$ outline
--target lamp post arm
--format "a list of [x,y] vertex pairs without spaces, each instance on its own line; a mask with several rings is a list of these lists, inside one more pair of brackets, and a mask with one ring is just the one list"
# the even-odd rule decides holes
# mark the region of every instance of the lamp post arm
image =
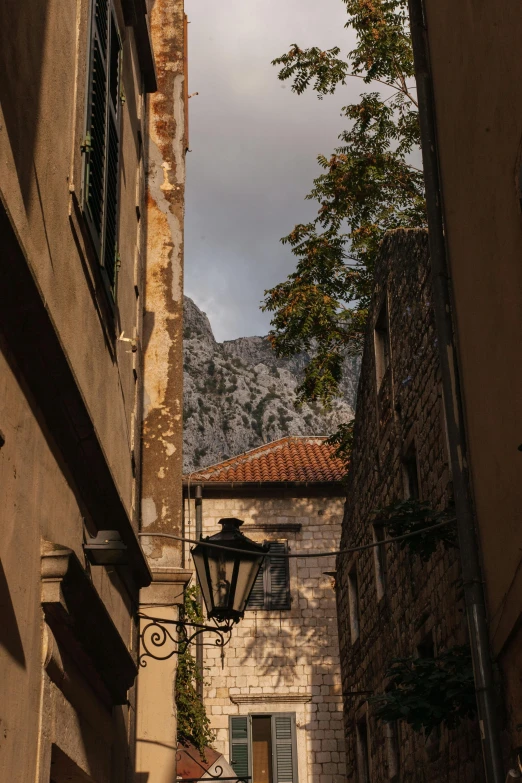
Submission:
[[[142,651],[139,657],[139,666],[147,667],[147,657],[156,660],[166,660],[177,654],[183,654],[193,641],[205,633],[211,633],[217,636],[212,643],[208,643],[204,646],[216,646],[222,649],[230,642],[232,630],[235,624],[233,621],[221,626],[186,622],[182,619],[175,620],[150,616],[140,612],[138,617],[142,622],[139,635]],[[190,633],[187,629],[191,629]]]

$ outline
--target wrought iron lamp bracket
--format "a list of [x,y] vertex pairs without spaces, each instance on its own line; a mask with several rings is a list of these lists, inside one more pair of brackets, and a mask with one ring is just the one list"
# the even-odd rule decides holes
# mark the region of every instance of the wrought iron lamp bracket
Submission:
[[[213,780],[218,781],[225,781],[237,783],[250,783],[251,779],[251,776],[244,776],[240,777],[236,776],[232,777],[223,777],[223,767],[219,765],[215,765],[213,773],[202,765],[191,753],[187,753],[190,757],[202,770],[204,774],[204,777],[186,778],[184,777],[181,779],[182,783],[198,783],[201,781],[209,781]],[[176,757],[178,764],[181,760],[181,753],[178,752]]]
[[235,620],[222,625],[209,625],[186,622],[182,619],[176,620],[154,617],[138,612],[138,618],[144,622],[140,631],[141,652],[139,658],[139,666],[147,667],[147,658],[161,661],[170,659],[174,655],[184,653],[192,642],[201,634],[210,633],[218,636],[211,642],[203,643],[204,646],[216,646],[222,650],[230,641]]

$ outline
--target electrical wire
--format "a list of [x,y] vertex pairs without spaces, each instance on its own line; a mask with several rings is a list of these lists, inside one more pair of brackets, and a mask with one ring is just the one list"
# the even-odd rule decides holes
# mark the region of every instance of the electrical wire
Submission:
[[[399,536],[367,544],[340,550],[325,552],[304,552],[294,553],[290,552],[273,554],[267,553],[264,557],[273,558],[308,558],[340,556],[402,541],[417,535],[432,531],[455,522],[457,518],[453,518],[431,526]],[[140,532],[137,536],[160,537],[167,538],[191,544],[205,546],[226,551],[244,554],[244,550],[215,543],[203,540],[199,541],[172,534],[152,532]]]

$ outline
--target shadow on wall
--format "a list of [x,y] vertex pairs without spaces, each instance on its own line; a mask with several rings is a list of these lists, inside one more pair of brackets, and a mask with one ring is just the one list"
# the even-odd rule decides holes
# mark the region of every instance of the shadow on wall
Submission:
[[0,81],[0,101],[6,129],[10,142],[24,203],[27,209],[33,172],[33,157],[39,123],[41,85],[49,16],[49,0],[3,0],[0,4]]
[[21,638],[18,627],[15,611],[10,594],[8,583],[2,564],[0,560],[0,616],[2,619],[0,623],[0,646],[4,648],[7,652],[21,667],[26,668],[26,661]]

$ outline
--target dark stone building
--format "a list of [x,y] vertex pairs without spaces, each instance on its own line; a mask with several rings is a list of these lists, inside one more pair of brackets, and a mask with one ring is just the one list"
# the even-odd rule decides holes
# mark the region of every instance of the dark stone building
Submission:
[[[348,780],[363,783],[387,781],[482,781],[483,775],[477,723],[467,720],[456,729],[434,729],[429,736],[413,730],[405,721],[390,724],[376,718],[376,706],[370,698],[387,690],[386,673],[393,657],[435,657],[452,646],[467,644],[458,549],[439,545],[427,562],[394,544],[338,557],[338,612],[347,751]],[[427,233],[422,230],[397,230],[386,235],[381,251],[363,355],[354,430],[354,442],[342,536],[341,549],[381,540],[386,534],[386,528],[375,526],[376,510],[404,499],[421,499],[437,511],[451,507],[452,487],[447,448],[436,336],[431,303],[431,283]]]

